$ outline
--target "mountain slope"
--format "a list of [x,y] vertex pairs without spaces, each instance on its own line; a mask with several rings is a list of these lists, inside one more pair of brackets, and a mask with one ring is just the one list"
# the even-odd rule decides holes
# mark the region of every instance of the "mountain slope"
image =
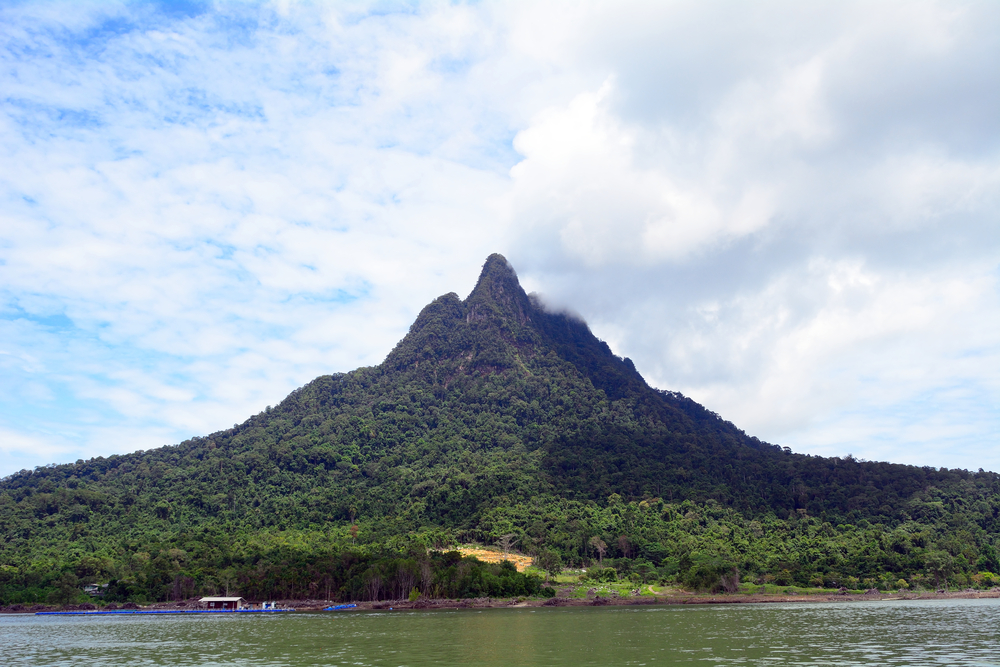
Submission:
[[[0,561],[28,564],[63,557],[69,544],[79,559],[92,552],[111,560],[158,545],[164,552],[218,550],[226,535],[291,530],[345,540],[347,526],[359,522],[368,544],[389,545],[402,536],[423,533],[436,540],[493,538],[514,531],[529,550],[548,545],[572,560],[588,557],[587,539],[611,526],[627,539],[608,553],[628,557],[643,542],[647,558],[658,562],[670,548],[662,527],[640,535],[635,521],[613,507],[656,508],[657,521],[682,520],[667,506],[684,501],[704,507],[728,508],[737,523],[812,516],[818,525],[879,524],[888,530],[914,522],[938,522],[960,537],[950,552],[974,562],[996,531],[1000,492],[997,475],[797,455],[755,439],[688,398],[648,387],[630,360],[619,358],[578,319],[549,311],[523,291],[505,258],[492,254],[467,300],[448,293],[425,306],[404,338],[379,366],[317,378],[274,407],[228,430],[156,450],[25,471],[0,481]],[[602,510],[620,518],[594,518]]]
[[[177,511],[198,515],[213,509],[188,483],[224,484],[230,507],[251,507],[261,487],[271,499],[306,490],[327,500],[317,503],[317,521],[359,513],[470,528],[479,508],[551,493],[565,498],[600,500],[615,492],[627,498],[710,499],[753,513],[802,509],[838,521],[874,518],[903,520],[912,495],[931,486],[951,486],[970,480],[996,488],[997,476],[796,455],[752,438],[688,398],[648,387],[628,359],[620,359],[580,321],[564,314],[550,313],[523,292],[511,267],[501,255],[487,259],[477,286],[464,302],[451,293],[424,307],[408,333],[380,366],[316,379],[273,408],[232,429],[156,451],[19,474],[5,480],[0,488],[51,487],[74,478],[129,480],[124,489],[157,489]],[[268,513],[280,522],[282,511]]]

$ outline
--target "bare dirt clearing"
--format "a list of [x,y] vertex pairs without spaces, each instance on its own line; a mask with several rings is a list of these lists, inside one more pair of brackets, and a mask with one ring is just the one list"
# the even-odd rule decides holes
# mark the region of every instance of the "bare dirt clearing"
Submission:
[[[474,556],[481,561],[492,563],[500,563],[504,558],[503,553],[498,550],[493,550],[480,547],[459,547],[457,550],[464,556]],[[523,555],[508,551],[505,558],[515,564],[517,571],[522,572],[528,567],[532,565],[533,559],[529,556]]]

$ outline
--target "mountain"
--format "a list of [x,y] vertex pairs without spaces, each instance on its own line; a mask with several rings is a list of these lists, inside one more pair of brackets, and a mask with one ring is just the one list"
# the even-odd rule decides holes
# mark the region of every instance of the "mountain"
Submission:
[[[58,585],[38,572],[71,573],[79,580],[145,582],[128,589],[132,597],[154,598],[177,594],[190,579],[190,590],[208,590],[230,574],[250,586],[252,566],[285,564],[273,576],[285,582],[291,557],[312,573],[324,558],[342,558],[352,548],[385,554],[461,541],[491,541],[512,533],[526,552],[552,552],[573,563],[593,557],[592,538],[600,538],[625,572],[638,560],[659,568],[660,577],[695,578],[700,560],[799,583],[841,577],[943,576],[928,564],[929,553],[948,565],[944,576],[975,576],[984,568],[1000,569],[992,544],[1000,524],[1000,480],[997,475],[802,455],[758,440],[682,394],[650,388],[628,358],[618,358],[579,318],[549,310],[523,290],[505,257],[489,256],[476,286],[465,301],[452,292],[430,302],[381,365],[317,378],[276,405],[228,430],[154,450],[24,471],[0,481],[0,562],[9,601],[51,595]],[[305,584],[286,583],[291,591],[306,591]]]

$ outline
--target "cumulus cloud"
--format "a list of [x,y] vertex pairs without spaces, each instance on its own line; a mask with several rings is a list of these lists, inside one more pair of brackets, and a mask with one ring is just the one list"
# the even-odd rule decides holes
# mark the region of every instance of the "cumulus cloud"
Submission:
[[183,11],[133,4],[22,4],[0,9],[0,73],[5,93],[0,108],[0,436],[5,457],[0,474],[32,465],[165,444],[238,422],[317,375],[379,362],[425,303],[441,293],[469,289],[489,252],[505,252],[529,288],[582,315],[656,385],[684,391],[760,437],[805,451],[951,466],[1000,468],[990,445],[998,423],[998,303],[1000,152],[999,10],[989,3],[765,3],[745,6],[674,2],[432,5],[392,9],[314,5],[207,5]]
[[825,455],[854,454],[909,463],[1000,468],[987,443],[996,431],[1000,342],[996,329],[999,240],[996,231],[1000,178],[998,74],[990,65],[1000,53],[993,31],[999,15],[992,5],[847,5],[728,7],[680,4],[595,16],[590,30],[580,29],[579,58],[593,60],[593,43],[603,44],[609,76],[600,86],[538,113],[514,141],[524,158],[512,171],[515,225],[522,224],[520,251],[539,286],[547,284],[557,300],[576,305],[593,326],[660,386],[685,391],[762,438]]

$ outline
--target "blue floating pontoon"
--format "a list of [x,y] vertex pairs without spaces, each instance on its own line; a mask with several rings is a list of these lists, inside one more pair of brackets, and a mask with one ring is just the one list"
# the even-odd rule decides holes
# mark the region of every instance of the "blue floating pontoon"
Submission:
[[355,604],[344,604],[342,605],[337,605],[328,607],[323,609],[323,611],[332,611],[343,610],[355,608],[358,606]]
[[36,612],[35,615],[150,615],[171,614],[175,615],[182,614],[223,614],[266,613],[296,611],[292,609],[270,609],[234,609],[226,610],[222,609],[204,610],[111,610],[71,611],[50,611]]

